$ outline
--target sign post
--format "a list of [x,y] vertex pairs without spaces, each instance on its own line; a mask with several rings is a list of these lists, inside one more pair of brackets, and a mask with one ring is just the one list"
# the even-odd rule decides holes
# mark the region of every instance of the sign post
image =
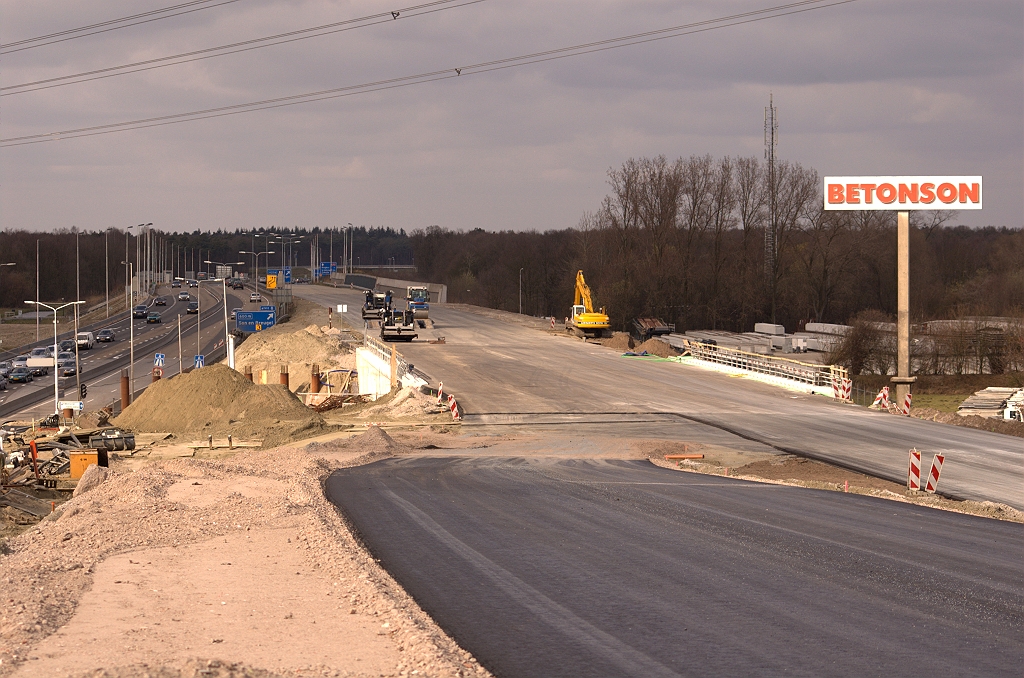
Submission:
[[902,405],[917,378],[910,375],[909,258],[909,210],[962,209],[982,209],[982,176],[867,176],[863,177],[824,177],[824,210],[897,211],[897,375],[891,379],[896,388],[895,403]]

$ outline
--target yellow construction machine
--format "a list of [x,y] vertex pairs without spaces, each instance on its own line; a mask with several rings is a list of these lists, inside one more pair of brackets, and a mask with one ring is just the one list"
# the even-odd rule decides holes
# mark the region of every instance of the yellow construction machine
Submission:
[[582,337],[594,337],[611,336],[609,316],[605,313],[603,308],[595,312],[590,289],[584,278],[583,271],[579,270],[576,277],[574,305],[572,307],[572,314],[566,324],[566,330]]

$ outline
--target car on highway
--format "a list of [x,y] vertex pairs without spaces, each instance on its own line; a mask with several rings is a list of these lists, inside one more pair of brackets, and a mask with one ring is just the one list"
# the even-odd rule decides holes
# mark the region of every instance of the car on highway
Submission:
[[26,367],[17,367],[12,370],[8,376],[8,380],[13,383],[27,383],[33,381],[33,373]]
[[141,304],[136,306],[133,310],[133,318],[146,318],[148,314],[148,310],[147,305]]
[[235,321],[236,317],[236,313],[244,310],[241,308],[232,308],[230,312],[230,319]]
[[186,291],[182,290],[184,291],[179,292],[178,297],[177,297],[179,301],[189,301],[190,297],[190,294]]
[[91,332],[79,332],[76,336],[77,345],[79,349],[90,350],[95,346],[95,335]]
[[147,319],[147,323],[161,323],[161,314],[155,311],[153,311],[148,314]]
[[10,361],[0,361],[0,376],[5,377],[8,375],[13,368],[13,366]]
[[171,284],[171,288],[180,288],[181,286],[181,281],[179,280],[173,280]]
[[190,314],[199,314],[199,305],[197,301],[190,301],[187,306],[186,312]]
[[114,332],[110,329],[104,329],[99,331],[96,335],[96,341],[105,343],[109,342],[113,342],[115,340],[115,336]]
[[241,280],[235,279],[231,284],[232,290],[240,290],[244,289],[244,284]]
[[12,368],[27,367],[28,355],[19,355],[12,359]]
[[196,280],[188,280],[187,283],[190,288],[198,288],[198,281]]
[[166,306],[167,304],[167,299],[162,296],[155,298],[154,305],[159,306]]
[[261,296],[260,294],[256,292],[252,292],[250,295],[249,301],[252,302],[257,303],[261,301]]
[[6,377],[4,376],[0,376],[0,390],[7,390],[8,386],[8,381]]
[[59,351],[75,351],[76,342],[71,339],[65,339],[60,342],[58,348]]
[[75,354],[72,352],[58,352],[57,363],[58,375],[64,377],[77,375],[77,362]]
[[29,358],[48,358],[52,357],[53,353],[53,349],[49,345],[44,347],[38,347],[34,348],[30,351]]

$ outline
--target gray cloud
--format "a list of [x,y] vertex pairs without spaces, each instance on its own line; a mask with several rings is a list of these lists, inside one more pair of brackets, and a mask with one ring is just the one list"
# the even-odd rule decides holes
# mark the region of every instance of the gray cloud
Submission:
[[[897,3],[862,0],[844,6],[559,61],[275,110],[103,136],[0,149],[0,216],[4,228],[48,229],[75,225],[90,229],[152,221],[166,229],[370,224],[412,229],[436,223],[454,228],[543,229],[572,227],[584,210],[593,210],[606,192],[605,171],[633,155],[761,155],[762,111],[772,90],[781,118],[780,155],[828,174],[984,174],[986,210],[960,214],[964,224],[1024,226],[1024,8],[1018,0],[966,3],[949,0],[919,0]],[[468,64],[755,9],[771,3],[713,1],[556,2],[489,0],[475,5],[292,44],[136,74],[0,99],[0,133],[9,137],[225,105]],[[392,9],[402,3],[313,0],[242,0],[222,8],[2,57],[2,85],[150,58]],[[171,4],[170,0],[26,2],[0,0],[3,42]]]

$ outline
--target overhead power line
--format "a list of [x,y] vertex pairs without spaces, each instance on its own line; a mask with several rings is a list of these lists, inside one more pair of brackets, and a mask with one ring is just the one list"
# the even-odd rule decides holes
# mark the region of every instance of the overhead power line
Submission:
[[480,3],[486,0],[435,0],[426,3],[371,15],[224,45],[89,71],[2,87],[0,96],[11,96],[46,89],[76,84],[171,66],[329,35],[336,33],[375,25]]
[[73,29],[69,29],[45,35],[0,45],[0,54],[8,54],[106,32],[199,11],[235,2],[239,0],[192,0],[181,4],[105,21]]
[[299,94],[187,112],[46,133],[0,139],[0,147],[38,143],[188,122],[362,94],[534,64],[736,26],[853,3],[858,0],[802,0],[785,4],[723,17],[571,46],[440,70]]

